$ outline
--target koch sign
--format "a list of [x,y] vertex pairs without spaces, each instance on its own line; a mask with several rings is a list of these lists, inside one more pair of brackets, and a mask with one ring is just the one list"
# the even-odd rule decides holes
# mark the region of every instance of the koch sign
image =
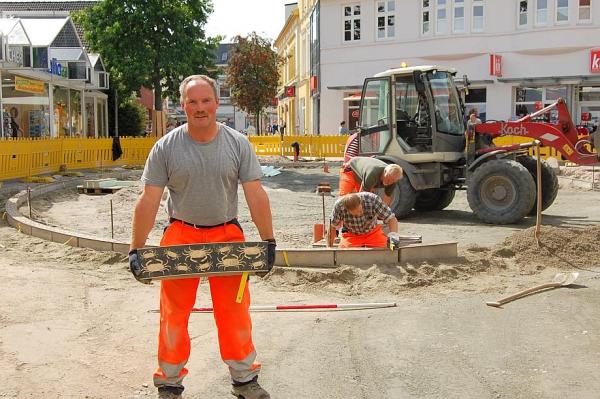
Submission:
[[600,49],[594,49],[596,50],[591,50],[590,55],[590,72],[593,73],[600,73]]

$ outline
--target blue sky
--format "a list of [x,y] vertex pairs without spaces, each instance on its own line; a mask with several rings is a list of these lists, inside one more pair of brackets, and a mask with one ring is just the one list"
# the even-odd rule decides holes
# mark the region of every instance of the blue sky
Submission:
[[274,40],[282,29],[284,24],[284,5],[287,3],[293,3],[293,0],[213,0],[213,5],[214,11],[210,16],[205,27],[206,31],[209,36],[214,36],[218,34],[227,36],[224,42],[230,42],[232,38],[239,34],[244,36],[255,30],[261,36]]

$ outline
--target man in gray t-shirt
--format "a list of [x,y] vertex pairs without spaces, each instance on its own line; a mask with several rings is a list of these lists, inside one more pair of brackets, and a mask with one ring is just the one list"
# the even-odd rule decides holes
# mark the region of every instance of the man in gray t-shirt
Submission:
[[370,157],[360,157],[356,156],[347,163],[352,172],[352,176],[350,177],[354,179],[355,192],[363,192],[361,191],[373,192],[379,188],[384,188],[384,194],[383,199],[386,205],[391,205],[391,197],[398,181],[402,178],[403,174],[401,167],[395,164],[388,164],[381,160]]
[[[237,220],[238,182],[241,183],[252,218],[262,239],[269,242],[269,264],[274,262],[275,245],[269,199],[260,182],[262,171],[252,147],[247,138],[240,133],[216,122],[218,99],[215,80],[203,75],[194,75],[185,79],[180,86],[181,102],[187,117],[187,123],[158,140],[150,152],[141,180],[144,184],[144,189],[136,205],[133,219],[130,258],[130,267],[135,277],[139,263],[136,249],[144,246],[147,237],[153,226],[164,189],[169,191],[167,210],[171,222],[161,240],[160,246],[210,242],[244,241],[244,234]],[[242,276],[213,276],[208,278],[217,328],[221,357],[230,370],[233,395],[250,399],[270,399],[269,395],[257,382],[260,366],[255,360],[256,353],[252,340],[252,324],[249,313],[250,296],[247,284],[240,303],[235,302]],[[182,382],[188,372],[185,366],[189,358],[191,346],[187,322],[196,298],[199,278],[161,280],[160,303],[160,327],[158,347],[158,369],[152,377],[161,397],[179,398],[184,388]]]

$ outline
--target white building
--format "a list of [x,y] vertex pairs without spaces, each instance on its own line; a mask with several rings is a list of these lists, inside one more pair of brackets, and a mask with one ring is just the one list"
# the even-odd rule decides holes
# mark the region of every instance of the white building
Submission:
[[409,0],[361,1],[321,0],[317,6],[320,10],[320,132],[337,131],[340,121],[345,120],[351,129],[356,126],[358,101],[363,80],[385,70],[398,67],[404,62],[409,65],[440,65],[456,68],[458,79],[466,74],[471,82],[466,108],[476,107],[485,119],[509,119],[551,102],[560,97],[565,98],[575,121],[597,124],[600,118],[600,0]]

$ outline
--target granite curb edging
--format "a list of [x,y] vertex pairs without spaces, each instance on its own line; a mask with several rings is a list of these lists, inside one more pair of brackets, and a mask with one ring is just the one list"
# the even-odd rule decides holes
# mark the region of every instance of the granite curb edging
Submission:
[[[395,251],[362,248],[348,249],[324,248],[312,249],[292,248],[281,248],[277,250],[275,266],[333,268],[343,265],[367,266],[374,264],[392,264],[458,257],[457,242],[441,242],[426,244],[412,244],[401,247]],[[130,243],[113,239],[99,239],[91,235],[71,231],[37,222],[20,213],[19,209],[27,200],[27,190],[23,190],[7,200],[6,205],[7,222],[22,233],[50,241],[75,247],[88,248],[100,251],[113,251],[127,255]],[[31,199],[62,189],[73,188],[82,183],[86,178],[76,178],[32,188],[31,192]]]

